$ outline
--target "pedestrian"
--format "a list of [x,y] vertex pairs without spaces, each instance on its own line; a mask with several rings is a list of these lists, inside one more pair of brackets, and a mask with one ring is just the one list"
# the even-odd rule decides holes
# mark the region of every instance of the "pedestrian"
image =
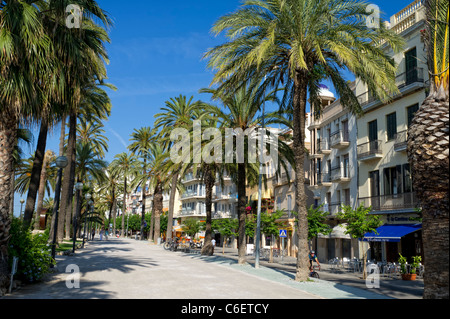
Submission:
[[92,240],[94,240],[95,234],[95,229],[92,229],[91,236],[92,234]]
[[100,241],[104,240],[103,239],[104,228],[103,227],[100,231]]
[[214,255],[215,244],[216,246],[216,240],[214,238],[211,240],[212,248],[212,252]]

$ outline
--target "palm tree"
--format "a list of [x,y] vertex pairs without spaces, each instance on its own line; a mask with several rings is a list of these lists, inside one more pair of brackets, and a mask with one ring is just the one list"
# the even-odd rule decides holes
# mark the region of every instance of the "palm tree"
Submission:
[[360,104],[343,75],[343,71],[348,70],[365,83],[374,96],[386,101],[390,95],[398,91],[395,82],[396,65],[377,43],[385,40],[396,52],[402,44],[400,37],[381,23],[379,28],[370,29],[366,21],[370,16],[366,11],[367,3],[357,0],[353,1],[339,0],[248,0],[236,11],[220,18],[214,25],[212,31],[217,34],[224,33],[230,41],[211,49],[205,54],[209,67],[217,70],[212,84],[217,84],[219,91],[232,92],[252,81],[264,91],[269,87],[284,88],[281,108],[291,110],[293,122],[293,149],[295,157],[296,193],[296,204],[299,210],[297,227],[298,241],[297,269],[296,280],[303,281],[308,280],[308,261],[307,220],[306,197],[304,189],[305,127],[305,115],[308,94],[312,105],[320,112],[318,93],[320,80],[326,79],[331,80],[343,104],[355,113],[361,113]]
[[[166,106],[161,108],[162,113],[155,114],[155,129],[160,129],[159,137],[166,149],[171,148],[170,138],[170,134],[173,128],[187,128],[192,125],[192,120],[196,111],[199,109],[199,101],[192,103],[193,97],[192,95],[188,101],[186,96],[181,95],[178,97],[172,98],[168,101],[165,102]],[[170,174],[172,174],[171,190],[170,192],[168,218],[167,238],[172,238],[172,224],[175,198],[180,169],[180,165],[173,165]]]
[[108,138],[104,135],[105,131],[103,128],[104,126],[100,121],[96,120],[89,120],[85,117],[81,117],[79,122],[77,125],[77,141],[80,141],[82,143],[90,143],[97,154],[100,158],[104,158],[105,154],[108,150]]
[[[41,113],[44,106],[42,87],[37,85],[42,74],[51,74],[49,67],[51,46],[48,38],[43,31],[43,27],[39,17],[39,11],[34,4],[27,1],[19,0],[0,3],[0,49],[1,53],[0,62],[0,141],[1,146],[0,151],[0,255],[0,292],[5,288],[8,281],[8,259],[7,244],[10,237],[9,231],[11,222],[9,214],[12,194],[11,189],[13,170],[13,156],[17,138],[17,131],[19,120],[29,123],[34,116]],[[46,83],[43,79],[42,84]]]
[[130,177],[132,179],[136,177],[138,171],[137,162],[137,158],[133,155],[122,152],[124,153],[117,154],[113,160],[110,165],[112,173],[122,179],[123,179],[123,188],[122,217],[123,215],[122,222],[122,231],[121,235],[124,236],[125,223],[124,225],[125,220],[124,216],[125,216],[127,210],[126,205],[126,200],[128,193],[128,182]]
[[[226,109],[225,112],[216,107],[208,106],[215,114],[221,123],[222,128],[241,129],[244,133],[249,130],[256,129],[261,126],[261,117],[259,117],[259,111],[264,102],[273,101],[276,99],[274,92],[264,96],[263,91],[256,88],[244,87],[229,95],[224,94],[217,90],[209,89],[203,89],[199,92],[207,93],[211,93],[214,100],[219,100]],[[227,164],[227,171],[235,177],[238,195],[238,217],[239,221],[238,240],[239,257],[238,261],[241,265],[246,262],[245,228],[246,212],[246,205],[247,201],[246,190],[247,183],[256,183],[259,170],[259,158],[256,163],[251,163],[247,156],[244,156],[244,161],[238,162],[236,157],[236,164]],[[248,146],[248,139],[253,139],[257,136],[249,133],[245,141]]]
[[427,49],[430,78],[430,92],[416,113],[408,132],[408,142],[407,151],[412,170],[413,185],[422,206],[422,218],[423,224],[422,233],[425,271],[424,276],[424,299],[449,299],[449,256],[449,143],[448,139],[449,125],[449,27],[449,1],[435,0],[426,0],[426,8],[427,23],[425,44]]
[[131,139],[132,143],[129,147],[129,150],[134,154],[138,156],[143,159],[142,174],[143,177],[140,181],[140,186],[142,190],[142,203],[141,226],[141,240],[145,239],[144,238],[143,234],[144,232],[145,212],[146,191],[148,179],[148,169],[147,165],[150,159],[149,149],[153,146],[153,143],[156,132],[153,128],[153,130],[149,127],[144,127],[137,130],[135,129],[131,135]]

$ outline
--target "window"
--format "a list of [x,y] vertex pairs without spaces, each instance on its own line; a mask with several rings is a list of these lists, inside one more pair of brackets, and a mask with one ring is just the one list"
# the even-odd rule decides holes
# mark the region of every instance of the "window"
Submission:
[[368,123],[368,134],[369,142],[375,141],[378,140],[377,122],[377,120],[375,120]]
[[343,177],[348,178],[350,177],[350,169],[349,160],[349,156],[350,155],[346,154],[343,159],[343,169],[344,169],[343,173]]
[[404,164],[403,167],[403,174],[404,192],[407,193],[412,192],[412,179],[411,175],[410,164]]
[[397,173],[397,169],[396,167],[392,167],[390,168],[385,168],[384,171],[384,189],[385,195],[393,195],[398,194],[398,184]]
[[387,122],[387,139],[388,141],[393,139],[396,137],[397,131],[397,127],[396,114],[395,112],[390,114],[386,116]]
[[408,128],[409,128],[415,115],[415,114],[419,109],[419,104],[416,104],[409,107],[407,107],[407,122]]
[[351,205],[350,200],[350,189],[344,189],[344,204],[345,206],[349,206]]
[[282,209],[281,207],[282,203],[282,199],[283,198],[279,197],[277,199],[277,210],[281,210]]

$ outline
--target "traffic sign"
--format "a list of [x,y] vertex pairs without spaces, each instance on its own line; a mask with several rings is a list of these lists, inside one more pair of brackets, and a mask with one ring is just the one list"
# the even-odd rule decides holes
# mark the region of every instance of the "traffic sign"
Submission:
[[282,238],[287,238],[287,230],[285,229],[280,229],[279,232],[279,237]]

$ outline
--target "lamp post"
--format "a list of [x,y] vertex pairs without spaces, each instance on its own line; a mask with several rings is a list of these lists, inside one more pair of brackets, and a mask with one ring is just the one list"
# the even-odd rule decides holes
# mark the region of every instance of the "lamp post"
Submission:
[[77,224],[78,215],[81,207],[81,203],[80,194],[83,187],[83,183],[79,182],[77,183],[76,183],[74,187],[76,191],[76,210],[73,219],[73,248],[72,252],[75,253],[76,240]]
[[[260,265],[260,246],[261,224],[261,218],[262,184],[262,176],[263,166],[262,162],[263,154],[265,127],[265,98],[263,102],[262,117],[262,128],[260,150],[260,155],[259,162],[260,160],[259,171],[259,176],[258,195],[257,218],[256,241],[255,246],[256,244],[255,251],[255,268],[258,269]],[[265,79],[266,81],[266,76]]]
[[[59,206],[60,202],[61,182],[63,169],[68,165],[68,160],[65,156],[61,156],[56,159],[56,165],[59,169],[58,170],[57,181],[55,191],[55,201],[53,210],[55,215],[54,220],[53,231],[52,254],[52,259],[55,260],[56,241],[57,237],[58,219]],[[53,263],[52,266],[53,268]]]
[[87,218],[86,218],[89,214],[90,208],[92,201],[90,200],[91,198],[91,194],[89,193],[87,193],[86,196],[85,195],[87,205],[86,210],[84,222],[84,232],[83,237],[82,248],[84,248],[86,235],[87,225]]

